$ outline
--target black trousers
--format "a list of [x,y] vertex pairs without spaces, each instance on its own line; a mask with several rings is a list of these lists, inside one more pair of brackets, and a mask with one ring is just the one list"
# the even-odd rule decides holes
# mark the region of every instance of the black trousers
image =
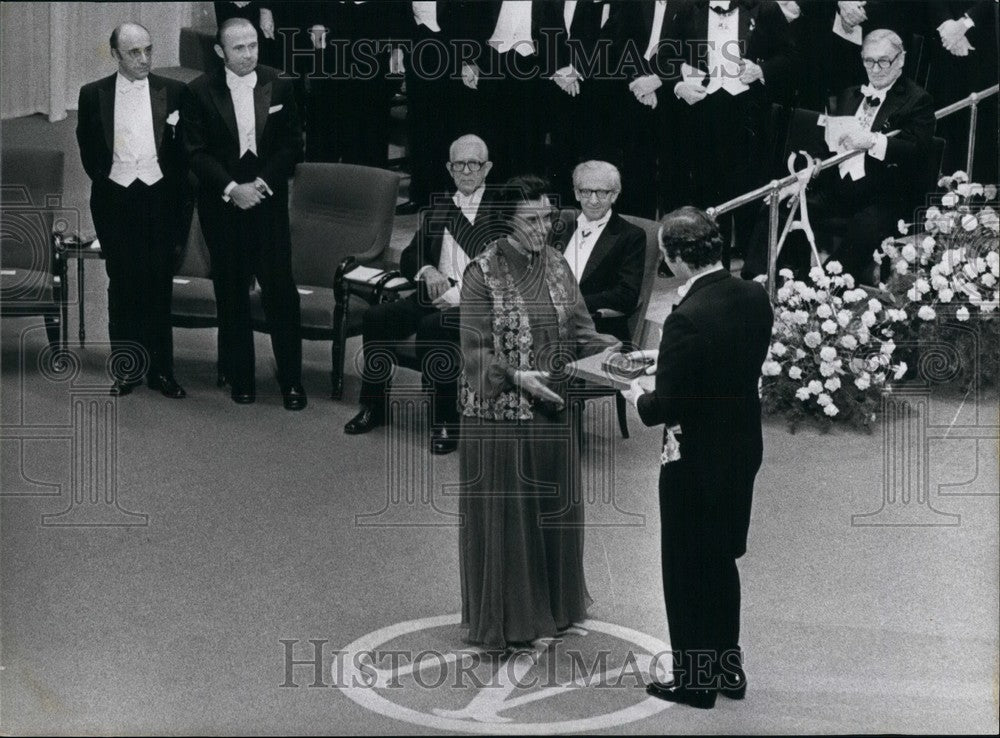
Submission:
[[459,312],[457,307],[439,310],[415,295],[405,299],[373,306],[366,311],[363,318],[364,369],[360,400],[362,404],[381,410],[385,408],[386,391],[395,361],[394,344],[416,333],[416,352],[424,381],[433,390],[432,413],[432,424],[439,426],[456,425],[458,421],[457,400],[457,383],[461,370],[460,335],[458,325]]
[[549,128],[544,113],[542,84],[555,86],[554,82],[538,79],[538,61],[536,55],[522,56],[515,51],[500,54],[489,46],[485,67],[481,68],[478,89],[482,101],[483,115],[476,133],[484,139],[490,151],[490,157],[493,162],[492,180],[502,182],[510,177],[529,173],[538,174],[545,171],[544,152],[545,136]]
[[736,560],[721,521],[712,521],[711,516],[725,513],[706,506],[703,501],[691,499],[700,492],[693,481],[691,465],[683,460],[661,466],[660,494],[662,576],[675,679],[682,687],[701,688],[719,686],[719,679],[732,674],[742,661],[739,643],[741,590]]
[[[164,178],[150,187],[137,179],[127,189],[109,180],[93,182],[91,208],[96,231],[102,247],[109,284],[108,290],[109,334],[115,358],[111,365],[116,379],[140,380],[143,373],[172,375],[173,369],[173,350],[170,317],[176,222],[178,215],[175,193]],[[135,344],[148,354],[148,362],[134,353]]]
[[458,104],[468,91],[459,78],[460,69],[456,69],[448,47],[440,40],[439,36],[420,26],[405,65],[408,106],[407,118],[408,134],[407,154],[411,173],[409,200],[424,206],[430,205],[433,195],[447,193],[454,187],[446,168],[449,157],[449,146],[456,138],[472,130],[472,121],[465,107]]
[[308,80],[309,90],[306,107],[306,161],[339,162],[381,168],[385,168],[388,162],[389,116],[393,87],[393,82],[384,76],[388,66],[387,59],[378,56],[377,63],[364,69],[344,68],[343,61],[330,61],[330,55],[345,52],[332,50],[327,53],[327,61],[316,75]]
[[301,341],[300,297],[292,276],[287,213],[287,194],[283,192],[244,212],[231,204],[204,197],[199,200],[199,216],[210,254],[219,321],[221,361],[222,368],[234,391],[245,392],[253,390],[255,383],[255,360],[249,289],[255,277],[260,287],[262,301],[277,368],[279,385],[301,384]]

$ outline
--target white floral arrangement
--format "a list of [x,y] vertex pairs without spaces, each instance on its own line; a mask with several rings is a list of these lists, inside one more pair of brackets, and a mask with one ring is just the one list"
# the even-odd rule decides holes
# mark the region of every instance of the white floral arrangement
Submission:
[[1000,366],[1000,216],[994,206],[998,193],[996,186],[970,183],[964,171],[939,180],[939,185],[946,190],[939,203],[926,209],[919,229],[902,221],[898,225],[901,237],[889,237],[874,255],[887,277],[881,287],[891,293],[908,316],[907,340],[919,347],[921,378],[940,382],[978,380],[995,383]]
[[902,378],[909,367],[897,359],[894,338],[900,325],[908,319],[905,311],[897,308],[887,296],[856,286],[853,276],[844,274],[840,263],[831,260],[824,268],[814,267],[809,273],[809,282],[796,280],[791,270],[783,269],[778,273],[782,281],[774,302],[775,317],[770,348],[762,369],[761,391],[762,409],[767,414],[781,413],[787,417],[793,429],[806,418],[815,418],[827,430],[835,420],[871,430],[881,404],[881,395],[889,381]]

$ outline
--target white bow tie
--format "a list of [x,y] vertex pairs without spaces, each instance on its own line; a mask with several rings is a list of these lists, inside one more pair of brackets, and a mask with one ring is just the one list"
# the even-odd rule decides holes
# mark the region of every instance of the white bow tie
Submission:
[[231,90],[235,90],[240,88],[244,88],[252,90],[256,87],[257,79],[257,75],[255,71],[241,77],[234,74],[226,74],[226,81],[227,87]]
[[117,87],[119,93],[124,94],[130,94],[136,92],[148,90],[148,80],[142,79],[143,80],[128,81],[120,80]]
[[886,89],[877,90],[869,84],[861,85],[860,92],[866,97],[871,97],[878,98],[879,102],[884,102],[886,93]]

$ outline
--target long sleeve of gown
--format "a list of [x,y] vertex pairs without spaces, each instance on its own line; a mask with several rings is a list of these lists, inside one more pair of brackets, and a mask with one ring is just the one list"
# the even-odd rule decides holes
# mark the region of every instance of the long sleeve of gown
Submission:
[[473,261],[464,273],[460,299],[460,321],[461,347],[464,364],[464,372],[473,392],[485,399],[493,399],[510,384],[507,378],[507,368],[501,357],[497,356],[494,348],[492,310],[492,299],[481,268]]

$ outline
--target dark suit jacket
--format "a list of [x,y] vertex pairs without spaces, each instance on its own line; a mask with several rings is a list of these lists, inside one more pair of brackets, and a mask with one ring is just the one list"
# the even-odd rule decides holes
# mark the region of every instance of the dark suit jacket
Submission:
[[[754,62],[762,68],[765,84],[754,83],[744,95],[764,92],[773,96],[777,91],[786,89],[795,60],[795,50],[786,20],[779,6],[772,0],[740,0],[738,36],[743,58]],[[673,62],[664,77],[665,85],[670,90],[681,78],[681,63],[686,62],[704,69],[704,50],[700,47],[708,40],[708,0],[696,0],[681,6],[672,22],[678,43],[673,46]]]
[[[934,102],[929,94],[910,80],[901,77],[890,89],[873,122],[872,131],[884,133],[899,129],[898,135],[889,138],[885,161],[881,162],[870,156],[865,161],[866,177],[849,185],[844,182],[840,184],[869,192],[879,192],[884,197],[904,201],[916,195],[923,196],[924,192],[915,193],[913,189],[923,187],[926,183],[916,181],[918,173],[924,171],[935,127]],[[859,86],[853,86],[842,92],[837,101],[836,115],[854,115],[863,100]],[[825,188],[841,179],[835,166],[822,173],[818,187]]]
[[431,210],[421,214],[419,228],[400,256],[400,273],[408,279],[413,280],[420,269],[428,265],[438,267],[445,228],[470,258],[474,258],[491,242],[497,238],[498,212],[495,205],[498,195],[497,190],[487,186],[476,215],[474,224],[470,224],[461,211],[450,198],[437,202]]
[[655,12],[655,0],[618,0],[613,3],[609,23],[614,45],[612,69],[621,74],[624,82],[628,83],[638,77],[653,74],[663,76],[670,67],[671,39],[675,39],[674,21],[679,9],[692,0],[668,0],[661,27],[660,42],[657,52],[649,61],[644,56],[651,35]]
[[[92,212],[96,220],[124,214],[110,212],[104,190],[108,183],[113,159],[114,111],[116,92],[116,74],[82,86],[79,96],[76,135],[84,168],[92,182]],[[183,214],[190,205],[188,190],[186,159],[182,136],[186,124],[183,114],[179,114],[177,125],[167,125],[167,118],[181,110],[185,87],[180,82],[150,74],[148,78],[154,135],[159,166],[164,176],[165,196],[172,199],[171,207],[177,211],[176,231],[168,236],[173,244],[181,243],[187,239],[186,226],[189,222]]]
[[661,465],[660,492],[676,525],[695,529],[694,538],[722,555],[737,557],[745,552],[754,478],[763,457],[758,382],[770,341],[773,316],[768,295],[760,284],[739,279],[722,270],[699,278],[666,319],[659,351],[655,390],[639,398],[637,411],[646,426],[680,424],[680,461]]
[[[84,168],[92,181],[106,180],[112,167],[114,130],[114,112],[117,73],[83,86],[80,91],[78,106],[78,121],[76,133]],[[154,135],[159,165],[166,179],[181,181],[186,169],[182,136],[184,120],[182,115],[176,126],[170,126],[165,122],[171,114],[181,108],[184,85],[176,81],[151,74],[148,76]]]
[[[191,82],[182,110],[182,117],[185,121],[184,138],[191,169],[198,178],[200,196],[213,198],[220,202],[226,187],[232,180],[241,183],[235,174],[240,157],[237,122],[230,92],[226,85],[224,72],[203,75]],[[303,159],[303,137],[291,82],[278,77],[278,71],[260,64],[257,68],[258,81],[254,91],[256,145],[259,164],[258,175],[267,182],[277,197],[287,198],[287,180],[292,176],[295,165]]]
[[[580,288],[589,312],[593,314],[601,308],[611,309],[622,313],[627,317],[610,322],[602,321],[600,332],[611,333],[621,340],[630,340],[631,336],[627,335],[627,318],[636,310],[641,292],[645,259],[645,231],[625,220],[617,213],[613,213],[598,239],[585,267],[580,283]],[[568,210],[561,212],[559,222],[553,230],[553,246],[563,253],[577,227],[577,211]]]

